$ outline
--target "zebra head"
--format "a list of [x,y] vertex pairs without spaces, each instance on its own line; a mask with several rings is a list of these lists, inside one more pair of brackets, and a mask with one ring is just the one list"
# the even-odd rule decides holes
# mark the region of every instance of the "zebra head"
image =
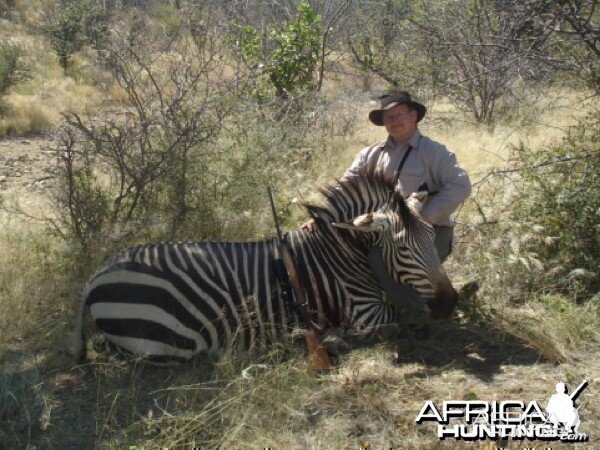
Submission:
[[[423,299],[427,301],[430,313],[433,318],[445,318],[451,314],[457,301],[457,295],[440,261],[435,245],[435,234],[432,226],[420,216],[420,207],[424,202],[424,198],[412,199],[408,205],[401,192],[396,186],[396,178],[386,178],[382,171],[374,167],[368,167],[359,170],[336,184],[321,191],[326,198],[322,207],[308,206],[309,211],[321,229],[331,235],[350,252],[354,252],[357,260],[363,260],[373,246],[381,246],[385,266],[392,277],[397,283],[409,285],[418,291]],[[336,237],[334,230],[339,230]]]

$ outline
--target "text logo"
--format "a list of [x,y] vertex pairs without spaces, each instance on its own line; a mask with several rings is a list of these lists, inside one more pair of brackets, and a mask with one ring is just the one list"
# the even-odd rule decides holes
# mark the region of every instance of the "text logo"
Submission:
[[437,435],[441,440],[452,438],[459,440],[508,439],[520,440],[524,439],[571,442],[583,442],[589,439],[587,434],[579,432],[580,420],[579,409],[574,403],[588,384],[586,379],[569,395],[565,383],[557,383],[556,392],[550,397],[545,412],[535,400],[527,403],[518,400],[494,401],[490,402],[477,400],[463,401],[451,400],[443,402],[439,409],[431,400],[425,403],[416,418],[417,425],[427,421],[438,422]]

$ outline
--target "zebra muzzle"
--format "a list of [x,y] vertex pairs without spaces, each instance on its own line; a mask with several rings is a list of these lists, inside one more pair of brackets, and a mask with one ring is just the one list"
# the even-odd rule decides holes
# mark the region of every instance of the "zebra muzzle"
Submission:
[[451,316],[458,302],[458,294],[452,285],[448,276],[444,273],[439,282],[438,285],[437,295],[433,298],[428,300],[428,306],[430,310],[431,319],[446,319]]

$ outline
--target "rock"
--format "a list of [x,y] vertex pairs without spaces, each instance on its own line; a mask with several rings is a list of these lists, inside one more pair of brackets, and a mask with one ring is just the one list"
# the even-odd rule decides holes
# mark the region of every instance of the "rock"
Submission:
[[485,358],[475,352],[467,354],[467,358],[480,362],[485,362]]

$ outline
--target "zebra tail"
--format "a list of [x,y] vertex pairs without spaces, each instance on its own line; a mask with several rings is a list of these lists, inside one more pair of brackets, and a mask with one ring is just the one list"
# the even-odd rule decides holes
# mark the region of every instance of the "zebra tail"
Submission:
[[84,327],[84,320],[87,307],[88,289],[86,288],[82,294],[79,303],[77,314],[75,319],[76,321],[73,337],[72,344],[73,355],[78,362],[85,362],[87,356],[86,341],[86,337]]

